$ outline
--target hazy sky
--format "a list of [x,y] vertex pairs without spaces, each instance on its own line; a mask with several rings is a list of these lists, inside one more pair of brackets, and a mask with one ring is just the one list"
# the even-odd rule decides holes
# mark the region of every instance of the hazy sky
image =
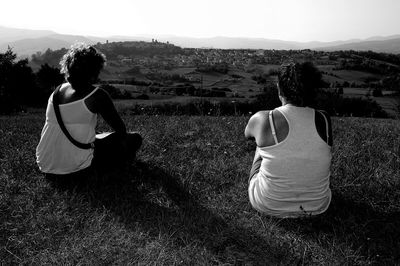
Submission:
[[133,35],[146,34],[150,35],[165,34],[171,34],[180,36],[199,37],[227,36],[236,37],[255,37],[299,41],[328,41],[400,34],[400,0],[241,0],[85,0],[0,0],[1,13],[0,18],[0,25],[11,27],[54,30],[58,33],[101,36],[120,35]]

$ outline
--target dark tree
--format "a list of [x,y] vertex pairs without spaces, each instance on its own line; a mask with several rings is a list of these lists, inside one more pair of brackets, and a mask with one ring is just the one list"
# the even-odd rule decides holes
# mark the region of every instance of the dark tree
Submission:
[[12,84],[12,74],[14,62],[16,58],[16,53],[15,55],[9,47],[8,50],[3,54],[0,53],[0,112],[4,113],[8,113],[12,111],[17,107],[14,101],[15,96],[13,95]]
[[68,51],[65,47],[61,49],[53,51],[50,49],[48,49],[43,53],[38,52],[38,53],[32,55],[32,62],[38,65],[42,65],[47,64],[51,66],[58,66],[61,59],[64,54]]
[[384,89],[389,90],[398,91],[396,92],[400,93],[400,74],[396,74],[389,76],[385,77],[382,81],[382,86],[383,84]]
[[375,97],[382,97],[383,95],[382,90],[379,88],[374,88],[372,92],[372,96]]
[[37,82],[39,89],[38,93],[39,93],[38,97],[40,97],[41,101],[47,97],[48,97],[55,88],[57,86],[63,82],[64,80],[64,75],[60,73],[60,69],[53,67],[49,66],[47,63],[43,65],[41,65],[41,67],[36,74]]
[[0,52],[0,113],[8,113],[21,110],[26,104],[30,104],[34,101],[34,97],[36,89],[35,76],[32,70],[28,65],[28,61],[27,59],[16,61],[16,55],[10,47],[6,52],[2,54]]
[[28,64],[28,59],[20,60],[14,64],[12,73],[13,83],[13,89],[17,98],[18,105],[33,105],[37,104],[37,87],[36,83],[35,76],[31,68]]

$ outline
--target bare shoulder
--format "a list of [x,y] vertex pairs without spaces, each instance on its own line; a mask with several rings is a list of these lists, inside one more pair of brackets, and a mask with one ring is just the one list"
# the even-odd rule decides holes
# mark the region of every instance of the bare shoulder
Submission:
[[58,90],[58,93],[57,98],[60,104],[64,104],[72,102],[81,99],[81,97],[75,93],[75,91],[69,83],[64,83],[62,84],[61,84]]
[[64,83],[60,85],[59,88],[59,95],[65,96],[63,95],[71,94],[72,88],[70,84],[68,83]]
[[60,86],[60,91],[63,91],[72,87],[71,86],[68,82],[64,82],[66,83],[62,83]]
[[267,117],[268,119],[268,115],[270,111],[259,111],[253,115],[249,120],[248,125],[258,125],[264,121],[265,121]]
[[263,121],[265,121],[265,119],[268,115],[269,111],[260,111],[256,113],[249,119],[245,131],[245,137],[248,138],[256,137],[258,129],[262,128]]
[[253,116],[249,119],[254,121],[257,122],[264,121],[267,116],[268,118],[268,115],[270,111],[269,110],[265,110],[263,111],[259,111],[253,115]]

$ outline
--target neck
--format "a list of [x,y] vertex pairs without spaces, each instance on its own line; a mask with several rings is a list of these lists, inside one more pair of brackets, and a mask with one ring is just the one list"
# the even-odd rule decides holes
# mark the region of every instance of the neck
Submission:
[[285,99],[287,98],[281,97],[280,97],[280,98],[282,105],[283,106],[288,104],[292,104]]

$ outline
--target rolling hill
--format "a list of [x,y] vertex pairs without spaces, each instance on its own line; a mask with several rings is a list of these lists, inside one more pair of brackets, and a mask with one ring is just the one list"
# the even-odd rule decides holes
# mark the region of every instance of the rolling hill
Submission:
[[55,32],[46,30],[35,30],[23,29],[11,28],[0,26],[0,44],[11,43],[18,40],[32,38],[39,38],[47,36],[53,34],[55,34]]
[[400,35],[388,36],[376,36],[363,40],[357,39],[341,41],[327,42],[320,42],[316,41],[310,42],[299,42],[260,38],[251,38],[225,37],[221,36],[209,38],[196,38],[167,35],[153,36],[149,35],[135,36],[118,36],[102,37],[71,35],[59,34],[52,31],[8,28],[0,26],[0,52],[5,51],[9,45],[20,56],[28,56],[38,51],[42,52],[49,48],[54,49],[67,48],[76,41],[89,43],[124,41],[149,41],[154,38],[163,42],[168,42],[182,47],[201,48],[230,49],[262,49],[291,50],[310,49],[331,51],[336,50],[371,50],[376,52],[395,53],[400,53]]
[[351,50],[366,51],[370,50],[375,52],[392,53],[399,54],[400,52],[400,37],[393,39],[374,40],[355,42],[344,44],[319,48],[317,49],[320,50],[330,51],[345,50]]

